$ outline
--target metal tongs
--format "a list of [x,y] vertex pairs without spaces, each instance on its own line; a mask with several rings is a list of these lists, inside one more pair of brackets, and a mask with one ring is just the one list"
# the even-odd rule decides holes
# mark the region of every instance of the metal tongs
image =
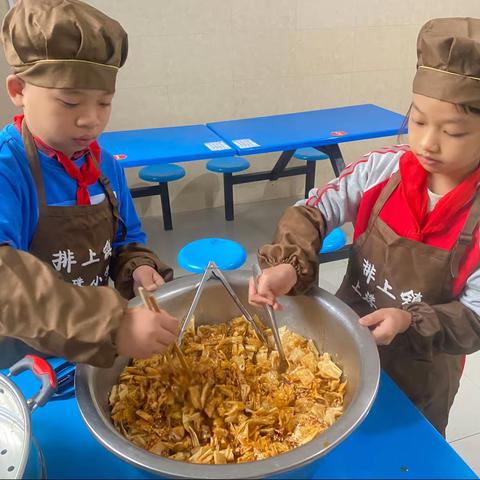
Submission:
[[181,326],[177,341],[178,345],[180,345],[184,335],[192,318],[206,283],[211,277],[213,277],[220,281],[232,298],[246,319],[253,327],[258,337],[264,344],[268,346],[267,340],[262,330],[240,300],[220,270],[214,262],[210,261],[207,266],[200,282],[197,287],[194,297],[184,320]]
[[[272,331],[278,353],[279,353],[279,372],[285,372],[288,368],[288,361],[287,361],[281,340],[275,315],[273,308],[267,304],[265,306],[269,319],[270,326]],[[256,289],[258,289],[258,278],[262,273],[261,268],[256,264],[252,264],[252,271],[254,284]]]

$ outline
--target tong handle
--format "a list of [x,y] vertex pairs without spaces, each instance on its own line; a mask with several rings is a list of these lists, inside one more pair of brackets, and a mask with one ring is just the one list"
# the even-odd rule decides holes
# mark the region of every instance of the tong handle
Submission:
[[181,344],[184,335],[193,316],[195,310],[199,301],[200,297],[206,282],[211,275],[210,270],[210,265],[214,262],[209,262],[205,270],[201,280],[196,288],[196,291],[193,299],[188,311],[182,324],[180,330],[177,341],[178,344]]
[[181,326],[178,338],[178,344],[181,344],[182,340],[196,308],[205,285],[209,278],[213,276],[220,281],[244,316],[254,329],[258,337],[264,344],[268,345],[267,340],[262,330],[255,321],[252,316],[243,304],[223,274],[213,261],[210,261],[207,266],[200,282],[198,285],[193,299],[184,321]]
[[266,345],[268,344],[267,340],[262,330],[255,321],[253,317],[240,300],[235,292],[222,273],[219,269],[215,268],[213,271],[213,275],[221,282],[234,301],[241,312],[249,323],[251,324],[260,340]]

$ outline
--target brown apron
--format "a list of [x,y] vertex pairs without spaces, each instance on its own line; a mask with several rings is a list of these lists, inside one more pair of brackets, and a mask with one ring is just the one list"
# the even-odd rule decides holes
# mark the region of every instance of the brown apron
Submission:
[[[366,231],[356,239],[353,245],[346,274],[337,294],[361,316],[368,314],[376,309],[392,307],[400,308],[406,304],[420,301],[431,305],[447,303],[453,300],[452,285],[467,246],[471,244],[480,213],[480,194],[476,196],[468,218],[454,248],[450,251],[445,250],[401,237],[382,221],[379,214],[385,203],[401,181],[398,171],[384,188],[373,208]],[[450,409],[459,386],[462,356],[438,354],[431,357],[418,355],[398,346],[394,344],[387,346],[378,346],[382,367],[393,379],[436,428],[444,435]]]
[[[39,209],[38,224],[30,245],[29,252],[52,267],[66,281],[78,286],[99,286],[108,284],[110,260],[113,252],[112,247],[116,234],[118,222],[123,224],[118,208],[118,202],[111,188],[109,179],[101,174],[99,179],[105,194],[104,201],[96,205],[74,206],[47,206],[45,191],[38,154],[32,135],[23,121],[22,128],[22,135],[26,153],[36,187]],[[1,341],[1,366],[8,366],[27,353],[32,353],[33,349],[18,340],[3,337]],[[95,165],[99,167],[94,157]]]

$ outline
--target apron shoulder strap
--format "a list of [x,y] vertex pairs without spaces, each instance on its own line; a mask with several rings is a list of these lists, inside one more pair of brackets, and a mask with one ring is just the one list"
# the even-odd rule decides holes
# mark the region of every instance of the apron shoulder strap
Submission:
[[459,235],[456,243],[452,252],[451,263],[451,273],[454,278],[458,275],[460,264],[468,247],[473,242],[473,234],[480,220],[480,190],[478,188],[468,216],[463,228]]
[[27,158],[30,166],[37,191],[37,194],[40,210],[44,209],[47,205],[44,184],[40,168],[40,164],[37,149],[33,137],[24,119],[21,125],[21,133]]
[[115,220],[115,224],[114,229],[113,238],[115,238],[118,225],[121,225],[122,231],[122,240],[124,240],[126,236],[127,230],[125,223],[121,217],[119,213],[119,204],[117,199],[111,188],[110,184],[110,180],[103,174],[101,169],[94,155],[90,153],[92,157],[94,163],[100,174],[99,180],[105,193],[107,200],[111,206],[112,214]]
[[369,234],[380,212],[388,199],[394,191],[399,184],[401,179],[399,170],[392,175],[390,179],[384,187],[373,207],[368,223],[367,232]]

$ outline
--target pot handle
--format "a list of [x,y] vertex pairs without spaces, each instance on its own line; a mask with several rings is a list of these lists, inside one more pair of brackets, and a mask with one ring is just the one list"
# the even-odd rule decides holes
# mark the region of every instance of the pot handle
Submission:
[[17,375],[23,371],[30,370],[42,384],[40,391],[26,402],[31,411],[35,410],[38,406],[44,406],[57,389],[57,382],[55,373],[53,369],[47,361],[39,357],[32,355],[26,355],[25,357],[14,364],[9,370],[7,376],[9,377]]

